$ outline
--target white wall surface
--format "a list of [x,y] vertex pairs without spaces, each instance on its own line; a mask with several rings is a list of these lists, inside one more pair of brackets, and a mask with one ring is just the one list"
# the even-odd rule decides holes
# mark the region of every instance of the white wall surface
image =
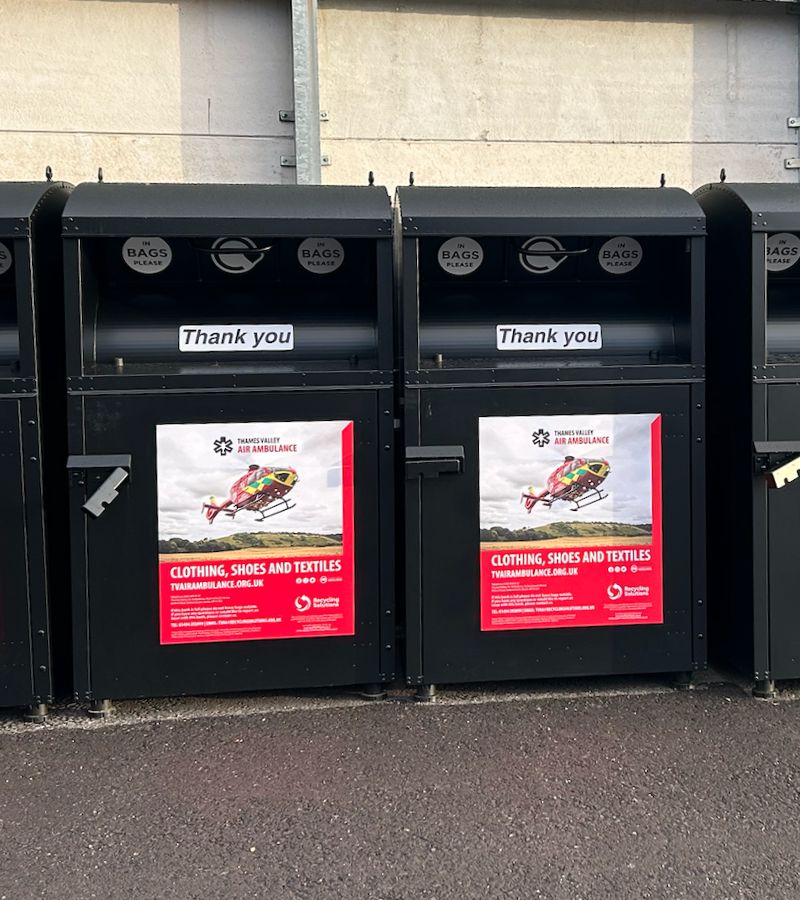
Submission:
[[294,170],[279,167],[280,155],[294,153],[292,125],[279,123],[278,110],[292,108],[290,7],[283,0],[0,0],[0,179],[42,178],[45,166],[51,164],[57,178],[75,182],[94,178],[100,165],[109,181],[294,181]]
[[[320,0],[320,60],[323,149],[333,160],[323,171],[324,181],[364,183],[370,169],[388,186],[405,182],[411,169],[422,184],[656,184],[664,171],[669,183],[691,187],[717,177],[722,165],[734,180],[797,180],[798,173],[783,168],[784,157],[798,156],[797,133],[786,128],[786,117],[798,114],[798,16],[787,12],[793,4],[705,0]],[[76,181],[94,178],[101,165],[108,180],[243,181],[294,181],[294,170],[279,166],[280,155],[294,155],[293,126],[278,122],[278,110],[293,108],[289,0],[0,0],[0,179],[39,178],[49,163],[59,178]]]
[[499,2],[414,0],[320,0],[320,58],[322,106],[331,116],[323,126],[323,149],[333,160],[322,176],[328,182],[364,182],[371,168],[383,184],[405,183],[411,169],[420,184],[549,184],[656,185],[663,171],[669,184],[692,188],[716,178],[724,165],[731,180],[797,180],[797,173],[784,169],[783,158],[797,155],[797,133],[786,128],[786,117],[798,113],[798,16],[789,14],[788,4],[732,2],[728,0],[617,0],[503,0]]

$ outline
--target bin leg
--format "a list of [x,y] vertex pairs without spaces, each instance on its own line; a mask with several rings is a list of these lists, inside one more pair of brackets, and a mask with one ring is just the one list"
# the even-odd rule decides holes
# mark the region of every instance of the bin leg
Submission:
[[87,711],[89,716],[96,718],[107,718],[111,715],[112,711],[111,701],[106,699],[104,700],[94,700]]
[[360,691],[360,696],[367,700],[381,700],[385,699],[387,695],[384,686],[379,683],[373,683],[369,684],[363,685]]
[[756,679],[753,689],[753,693],[754,697],[762,699],[772,699],[775,694],[775,684],[774,680],[768,678]]
[[436,696],[436,686],[432,684],[430,685],[422,685],[418,686],[415,695],[415,700],[419,702],[432,702]]
[[686,672],[675,673],[673,683],[676,690],[687,691],[692,690],[694,686],[693,683],[693,674],[690,670]]
[[47,703],[36,703],[30,705],[24,715],[24,721],[39,724],[44,724],[47,718],[49,712]]

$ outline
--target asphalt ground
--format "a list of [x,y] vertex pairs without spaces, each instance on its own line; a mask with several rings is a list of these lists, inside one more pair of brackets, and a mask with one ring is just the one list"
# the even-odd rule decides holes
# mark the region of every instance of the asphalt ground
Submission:
[[755,701],[739,684],[709,683],[689,692],[676,691],[663,681],[603,681],[443,691],[433,704],[414,704],[403,691],[373,703],[336,693],[125,703],[109,721],[90,721],[77,709],[64,709],[43,726],[22,725],[12,716],[0,720],[0,898],[14,898],[346,898],[352,900],[543,898],[570,900],[605,898],[800,898],[800,703],[795,692],[782,693],[775,702]]

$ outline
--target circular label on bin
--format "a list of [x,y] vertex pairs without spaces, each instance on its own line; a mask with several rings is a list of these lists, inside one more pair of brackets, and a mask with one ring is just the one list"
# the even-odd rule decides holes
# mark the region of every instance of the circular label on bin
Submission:
[[782,272],[794,266],[800,257],[800,237],[792,233],[776,233],[767,236],[767,246],[766,267],[768,272]]
[[[548,236],[540,236],[528,239],[523,245],[519,253],[519,261],[523,268],[530,273],[539,275],[553,272],[568,257],[558,254],[559,251],[564,251],[564,247],[556,238]],[[547,255],[550,251],[555,255]]]
[[484,251],[480,244],[474,239],[467,237],[453,237],[444,242],[438,249],[438,261],[441,268],[449,274],[460,276],[467,275],[477,270],[484,260]]
[[9,271],[12,265],[13,258],[10,249],[4,244],[0,242],[0,275],[2,275]]
[[160,237],[132,237],[125,241],[122,250],[123,259],[127,266],[139,274],[156,274],[165,270],[172,262],[172,250],[168,243]]
[[603,244],[598,253],[598,261],[600,265],[606,272],[619,275],[631,272],[641,263],[643,256],[642,245],[636,240],[629,237],[620,236],[612,238]]
[[302,267],[311,272],[318,274],[327,274],[336,270],[341,266],[344,260],[344,248],[338,240],[330,238],[310,238],[301,242],[298,248],[297,255],[298,260]]
[[263,260],[265,254],[261,252],[253,252],[258,245],[250,237],[221,237],[214,241],[211,249],[219,252],[212,254],[212,259],[215,266],[222,271],[228,274],[244,274],[249,272]]

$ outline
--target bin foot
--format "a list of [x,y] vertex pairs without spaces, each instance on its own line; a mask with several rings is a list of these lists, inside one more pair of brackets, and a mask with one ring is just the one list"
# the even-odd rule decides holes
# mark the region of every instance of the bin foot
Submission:
[[103,700],[96,700],[92,702],[87,712],[90,717],[97,718],[108,718],[112,712],[112,708],[111,701],[107,699]]
[[762,699],[772,699],[775,695],[775,682],[771,679],[765,678],[756,680],[753,689],[753,696]]
[[432,684],[430,685],[422,685],[418,686],[415,695],[415,700],[418,702],[431,702],[435,700],[436,694],[436,686]]
[[366,700],[381,700],[386,699],[387,694],[383,684],[377,683],[363,685],[359,693],[362,698]]
[[47,718],[49,711],[47,703],[36,703],[30,705],[24,714],[24,721],[37,724],[44,724]]
[[673,683],[676,690],[687,691],[694,689],[693,678],[693,674],[690,670],[686,672],[681,672],[675,673]]

